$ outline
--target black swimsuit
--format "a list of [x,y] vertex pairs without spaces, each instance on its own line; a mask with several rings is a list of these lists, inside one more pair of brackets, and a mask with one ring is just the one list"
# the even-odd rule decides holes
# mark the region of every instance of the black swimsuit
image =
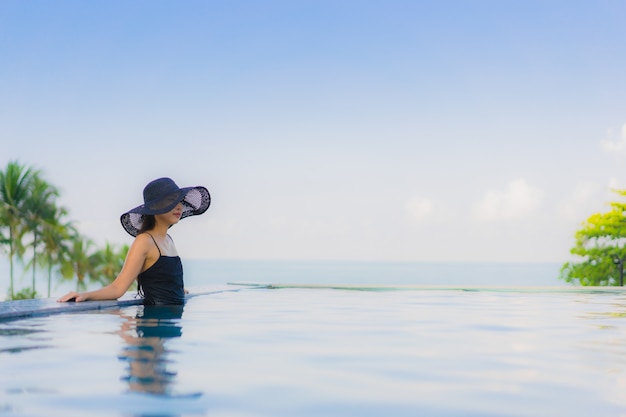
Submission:
[[185,299],[182,262],[179,256],[163,256],[158,245],[153,236],[148,233],[159,250],[159,259],[150,267],[138,275],[138,284],[139,294],[144,295],[144,305],[177,305],[184,304]]

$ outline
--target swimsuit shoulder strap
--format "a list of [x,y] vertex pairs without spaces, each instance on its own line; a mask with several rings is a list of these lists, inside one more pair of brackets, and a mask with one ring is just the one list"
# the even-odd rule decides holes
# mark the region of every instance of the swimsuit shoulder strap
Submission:
[[153,236],[149,233],[147,233],[151,238],[155,244],[159,252],[159,256],[162,256],[160,249],[156,241]]

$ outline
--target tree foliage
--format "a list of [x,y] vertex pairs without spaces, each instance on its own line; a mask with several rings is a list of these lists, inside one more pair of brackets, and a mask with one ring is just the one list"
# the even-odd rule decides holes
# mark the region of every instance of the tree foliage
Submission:
[[[8,291],[9,299],[35,298],[38,294],[35,287],[37,267],[46,267],[48,280],[47,293],[49,297],[53,273],[58,272],[63,279],[76,279],[76,288],[81,290],[86,288],[88,282],[97,282],[105,284],[111,282],[122,267],[128,249],[127,245],[118,250],[107,243],[104,249],[97,249],[92,241],[80,235],[72,223],[66,220],[68,211],[57,204],[58,189],[44,180],[41,172],[12,160],[4,170],[0,170],[0,250],[4,249],[10,260],[10,287]],[[20,290],[17,294],[14,287],[14,263],[23,260],[28,253],[31,257],[25,264],[25,268],[32,271],[32,288]]]
[[[42,237],[47,226],[52,222],[56,220],[55,216],[56,212],[56,199],[59,195],[57,188],[51,185],[42,179],[39,175],[34,176],[30,185],[30,193],[25,200],[23,218],[26,229],[31,235],[32,239],[29,246],[32,248],[31,268],[32,272],[32,293],[36,295],[36,269],[38,265],[37,259],[41,249]],[[43,246],[44,252],[47,248]],[[45,256],[45,252],[40,254]]]
[[[605,213],[597,213],[592,215],[582,224],[582,228],[575,233],[575,245],[570,251],[570,253],[583,259],[579,262],[566,262],[561,269],[561,278],[567,282],[576,283],[587,286],[611,286],[620,284],[621,269],[626,261],[626,202],[610,202],[611,210]],[[613,190],[622,197],[626,197],[626,190]]]
[[10,161],[4,171],[0,171],[0,223],[5,231],[2,235],[2,243],[8,247],[8,253],[10,264],[10,284],[9,293],[10,297],[14,297],[14,262],[22,257],[24,250],[22,239],[26,231],[24,215],[28,197],[31,193],[34,180],[40,173],[28,167],[23,166],[15,161]]

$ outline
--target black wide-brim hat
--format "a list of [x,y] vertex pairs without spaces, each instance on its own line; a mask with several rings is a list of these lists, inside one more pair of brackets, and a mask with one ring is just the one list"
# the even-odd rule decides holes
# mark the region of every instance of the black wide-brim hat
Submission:
[[173,209],[181,202],[183,206],[183,209],[180,220],[190,216],[202,214],[207,210],[211,202],[211,198],[208,189],[202,186],[179,188],[171,178],[160,178],[150,182],[143,190],[144,204],[134,208],[121,215],[121,222],[124,229],[131,235],[136,237],[140,230],[143,222],[143,215],[154,215],[166,213]]

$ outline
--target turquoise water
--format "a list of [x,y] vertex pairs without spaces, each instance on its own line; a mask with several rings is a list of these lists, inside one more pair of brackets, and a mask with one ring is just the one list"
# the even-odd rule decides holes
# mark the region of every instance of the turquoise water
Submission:
[[626,293],[619,289],[597,289],[530,287],[421,287],[376,289],[356,286],[350,289],[292,288],[247,288],[191,298],[182,311],[147,309],[138,305],[117,310],[51,316],[0,323],[0,416],[420,416],[626,416]]

